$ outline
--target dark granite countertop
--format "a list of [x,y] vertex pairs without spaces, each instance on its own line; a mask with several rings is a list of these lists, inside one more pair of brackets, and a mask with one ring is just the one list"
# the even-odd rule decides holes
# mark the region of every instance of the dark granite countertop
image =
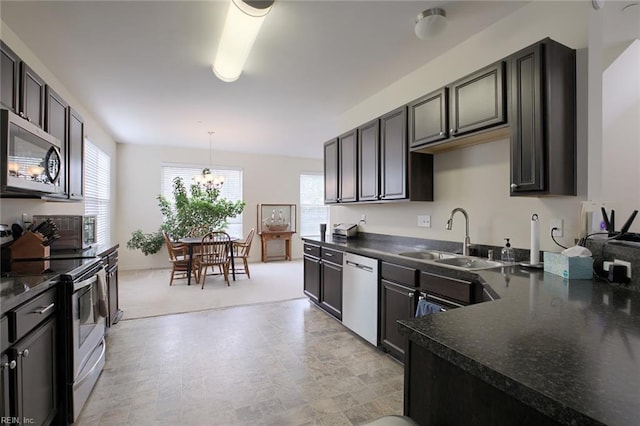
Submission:
[[[495,300],[415,319],[400,321],[400,329],[414,341],[452,363],[555,419],[566,424],[637,425],[640,418],[640,293],[593,280],[570,280],[542,271],[526,270],[516,265],[471,273],[448,269],[451,276],[471,274],[496,296]],[[364,238],[345,241],[325,241],[326,245],[431,271],[434,266],[420,261],[413,262],[393,254],[410,247],[404,246],[405,241]],[[427,241],[420,248],[446,248],[447,243]],[[449,268],[437,268],[442,273]]]
[[3,262],[0,280],[0,316],[47,290],[58,283],[60,275],[66,273],[111,251],[118,248],[117,244],[105,244],[80,252],[76,251],[52,252],[50,258],[40,260],[12,261]]

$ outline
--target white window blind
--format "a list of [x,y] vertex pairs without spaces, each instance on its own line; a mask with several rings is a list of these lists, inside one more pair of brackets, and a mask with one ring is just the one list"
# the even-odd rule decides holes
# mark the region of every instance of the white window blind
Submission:
[[324,223],[328,223],[329,215],[329,207],[324,204],[324,177],[320,174],[308,174],[300,174],[300,227],[299,231],[301,236],[319,236],[320,232],[319,228],[319,224]]
[[110,242],[110,217],[109,213],[110,209],[110,157],[87,139],[85,139],[84,162],[85,171],[84,180],[84,194],[85,214],[90,215],[96,215],[97,219],[97,242],[101,244]]
[[[200,174],[205,167],[209,167],[214,177],[224,177],[224,183],[220,190],[220,197],[233,202],[242,200],[242,170],[238,169],[191,165],[171,164],[163,164],[161,168],[162,177],[161,186],[161,194],[173,204],[173,179],[181,176],[188,193],[190,193],[190,187],[194,183],[193,177]],[[227,219],[228,225],[226,231],[231,237],[243,238],[242,214]]]

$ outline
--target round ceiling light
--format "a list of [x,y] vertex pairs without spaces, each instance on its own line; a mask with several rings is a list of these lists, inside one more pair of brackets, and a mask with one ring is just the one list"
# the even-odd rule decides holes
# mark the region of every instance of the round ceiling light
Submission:
[[424,11],[417,15],[415,22],[414,30],[417,37],[423,40],[425,40],[436,37],[444,31],[447,22],[446,13],[442,8],[432,8]]

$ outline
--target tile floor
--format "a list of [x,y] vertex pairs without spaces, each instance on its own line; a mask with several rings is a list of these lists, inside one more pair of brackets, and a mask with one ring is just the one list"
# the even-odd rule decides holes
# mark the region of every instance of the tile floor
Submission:
[[123,321],[114,326],[108,333],[107,364],[76,424],[83,425],[345,425],[362,424],[385,415],[402,413],[403,395],[403,367],[356,336],[304,299],[290,301]]

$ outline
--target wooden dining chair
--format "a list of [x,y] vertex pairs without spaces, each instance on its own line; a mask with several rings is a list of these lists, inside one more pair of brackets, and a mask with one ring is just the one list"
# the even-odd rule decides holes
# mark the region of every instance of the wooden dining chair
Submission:
[[230,286],[229,278],[230,260],[229,254],[231,247],[231,242],[230,237],[226,232],[220,231],[215,231],[207,234],[203,237],[199,252],[193,257],[196,261],[199,277],[202,281],[202,290],[204,287],[208,268],[211,267],[213,269],[217,267],[221,271],[228,286]]
[[[169,259],[172,265],[172,268],[170,280],[170,287],[172,284],[176,274],[183,275],[179,278],[188,278],[189,268],[189,262],[190,258],[188,254],[188,247],[184,244],[173,242],[165,230],[163,231],[163,235],[169,255]],[[191,272],[198,283],[199,281],[198,271],[192,265]]]
[[[233,243],[234,257],[234,263],[236,266],[235,273],[246,273],[247,277],[250,278],[250,273],[248,265],[248,260],[250,252],[252,242],[255,232],[255,228],[252,228],[249,232],[246,238],[242,241],[237,241]],[[237,266],[238,259],[242,259],[243,265],[242,269],[238,269]]]

